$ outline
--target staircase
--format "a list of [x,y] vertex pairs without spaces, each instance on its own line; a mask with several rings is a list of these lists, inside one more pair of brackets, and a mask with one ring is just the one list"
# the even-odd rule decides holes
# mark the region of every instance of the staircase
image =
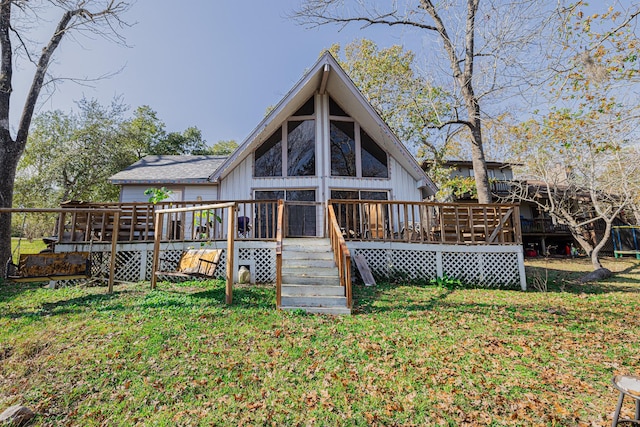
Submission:
[[339,273],[334,260],[329,239],[325,238],[284,238],[282,249],[282,267],[281,310],[303,310],[310,313],[341,314],[351,314],[351,309],[347,305],[345,290],[340,284]]

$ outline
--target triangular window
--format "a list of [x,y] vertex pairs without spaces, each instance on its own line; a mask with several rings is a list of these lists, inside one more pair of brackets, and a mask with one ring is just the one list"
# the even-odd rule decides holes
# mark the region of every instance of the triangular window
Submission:
[[254,177],[297,176],[314,176],[316,172],[316,143],[315,139],[316,133],[316,121],[314,115],[314,97],[312,96],[294,115],[287,120],[263,143],[257,148],[254,154]]

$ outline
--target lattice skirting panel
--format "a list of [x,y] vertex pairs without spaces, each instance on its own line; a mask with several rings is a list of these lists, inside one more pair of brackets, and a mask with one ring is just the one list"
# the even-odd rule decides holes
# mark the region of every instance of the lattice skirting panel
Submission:
[[429,245],[394,243],[378,245],[367,242],[350,242],[349,247],[352,255],[361,254],[366,260],[373,273],[381,278],[402,277],[413,279],[431,279],[445,276],[459,279],[466,283],[487,287],[513,287],[520,286],[524,291],[526,284],[522,247],[518,245],[491,245],[475,246]]
[[[518,245],[434,245],[403,243],[349,242],[349,247],[352,254],[362,254],[375,274],[382,277],[403,276],[412,279],[428,279],[446,276],[460,279],[465,282],[488,287],[511,287],[519,285],[522,289],[526,289],[526,282],[522,247]],[[276,265],[275,242],[246,242],[236,242],[235,248],[234,271],[236,281],[238,269],[243,265],[250,270],[252,283],[273,283],[276,279],[275,263]],[[116,259],[115,280],[133,282],[151,280],[153,244],[119,244]],[[110,257],[110,245],[100,245],[94,244],[92,248],[92,269],[93,277],[108,277]],[[182,252],[189,247],[186,242],[184,247],[173,244],[162,244],[161,249],[161,271],[174,271]],[[224,242],[216,246],[224,251],[215,273],[216,277],[225,277],[226,253]],[[57,252],[89,250],[78,245],[58,245]]]
[[[251,273],[251,282],[256,283],[272,283],[276,281],[275,260],[275,244],[270,242],[236,242],[235,249],[236,256],[234,265],[237,279],[237,271],[240,266],[247,266]],[[116,251],[115,281],[129,282],[148,281],[151,277],[153,257],[153,245],[145,242],[140,244],[121,244]],[[91,249],[92,271],[92,278],[108,278],[110,258],[110,245],[99,245],[94,243]],[[162,244],[160,252],[160,271],[174,271],[184,250],[188,248],[187,244]],[[217,248],[222,249],[221,259],[215,271],[215,276],[224,278],[226,274],[226,242],[218,244]],[[56,252],[83,251],[88,251],[90,247],[82,247],[82,245],[67,245],[59,244],[56,248]],[[176,280],[167,276],[159,276],[160,280]],[[77,281],[66,281],[60,284],[75,284]]]

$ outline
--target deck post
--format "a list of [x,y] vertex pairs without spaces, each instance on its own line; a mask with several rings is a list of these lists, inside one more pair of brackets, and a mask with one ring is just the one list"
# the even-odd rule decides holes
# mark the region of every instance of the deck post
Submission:
[[226,279],[225,298],[226,304],[232,304],[232,292],[234,277],[234,241],[236,228],[235,226],[236,206],[235,204],[227,208],[228,222],[227,249],[226,259],[227,263],[226,268]]
[[517,206],[514,206],[513,217],[513,221],[512,219],[515,235],[515,243],[523,245],[521,224],[520,215],[520,210],[519,205],[515,205]]
[[109,271],[108,288],[108,293],[112,293],[115,276],[116,254],[119,229],[120,215],[120,210],[114,212],[114,222],[112,238],[111,247],[111,251]]
[[282,249],[284,214],[284,201],[280,198],[277,203],[277,210],[276,241],[276,306],[279,310],[281,306],[281,300],[282,294],[281,290],[282,284]]
[[519,270],[521,290],[525,292],[527,288],[526,275],[524,263],[524,248],[521,246],[519,251],[517,252],[518,264],[518,270]]
[[151,290],[155,289],[157,284],[157,278],[156,273],[159,269],[159,258],[160,242],[163,226],[163,222],[164,216],[157,212],[155,214],[154,243],[152,261],[151,284]]

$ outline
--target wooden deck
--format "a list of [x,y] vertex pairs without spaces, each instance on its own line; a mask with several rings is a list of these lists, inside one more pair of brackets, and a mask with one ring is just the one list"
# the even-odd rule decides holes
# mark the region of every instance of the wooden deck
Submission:
[[522,240],[519,219],[519,206],[512,204],[453,204],[419,202],[376,201],[330,200],[346,241],[375,241],[462,244],[520,244]]
[[[465,244],[518,244],[522,243],[518,205],[508,204],[471,204],[362,200],[330,200],[340,232],[346,241],[366,241]],[[221,201],[195,202],[147,203],[67,203],[62,207],[75,208],[60,214],[58,222],[59,242],[94,242],[111,241],[115,232],[118,242],[154,242],[154,212],[159,209],[176,208],[194,208]],[[226,240],[228,231],[225,226],[227,212],[222,209],[204,209],[191,212],[177,212],[165,220],[160,236],[162,241],[201,241]],[[234,240],[275,241],[277,236],[278,200],[258,201],[236,201]],[[118,223],[114,223],[115,215],[103,209],[113,209],[120,212]],[[322,218],[327,210],[318,204],[318,217]],[[103,210],[98,212],[78,212],[76,208]]]

